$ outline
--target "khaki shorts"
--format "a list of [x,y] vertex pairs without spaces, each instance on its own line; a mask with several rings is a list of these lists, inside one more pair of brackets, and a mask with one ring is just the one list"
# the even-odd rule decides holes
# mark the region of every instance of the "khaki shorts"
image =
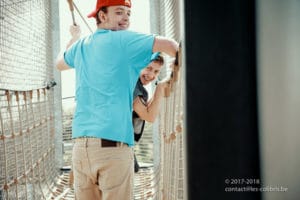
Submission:
[[133,149],[125,144],[119,144],[114,147],[101,147],[101,139],[95,138],[80,138],[75,140],[72,155],[72,161],[74,176],[74,185],[75,195],[77,200],[133,200],[133,177],[134,173],[133,162]]

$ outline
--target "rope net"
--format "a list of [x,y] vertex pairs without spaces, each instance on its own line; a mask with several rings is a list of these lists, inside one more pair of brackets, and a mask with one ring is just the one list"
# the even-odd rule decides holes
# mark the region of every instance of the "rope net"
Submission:
[[45,90],[47,81],[53,80],[52,44],[51,31],[51,10],[50,1],[38,0],[0,0],[0,199],[46,199],[52,192],[53,185],[58,174],[58,171],[55,163],[54,138],[54,103],[53,90]]
[[0,113],[0,164],[1,168],[0,175],[0,192],[2,199],[17,199],[21,198],[28,199],[44,199],[51,190],[54,180],[57,175],[57,170],[55,170],[54,153],[54,145],[53,103],[50,102],[53,97],[53,92],[43,89],[35,90],[18,92],[20,91],[0,90],[0,104],[1,108]]
[[[183,114],[184,92],[184,82],[183,75],[178,75],[178,73],[173,73],[173,80],[171,86],[171,94],[164,101],[159,117],[158,128],[154,129],[154,132],[158,131],[158,142],[160,145],[160,151],[155,156],[160,158],[157,165],[154,166],[154,170],[156,175],[155,179],[157,183],[155,187],[158,192],[153,199],[174,200],[180,200],[185,198],[184,182],[185,178],[185,172],[184,165],[185,161],[184,154]],[[181,18],[180,20],[181,6],[180,1],[173,0],[150,1],[150,15],[155,17],[151,18],[151,29],[153,33],[166,36],[174,39],[179,42],[182,38],[182,33],[183,27],[181,27]],[[183,74],[184,67],[181,62],[181,53],[179,53],[179,61],[178,66],[173,66],[175,72],[179,70],[179,74]]]

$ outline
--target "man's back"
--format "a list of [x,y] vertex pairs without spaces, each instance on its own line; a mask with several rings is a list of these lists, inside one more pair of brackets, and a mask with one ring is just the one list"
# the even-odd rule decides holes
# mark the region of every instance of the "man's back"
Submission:
[[75,68],[76,72],[76,96],[77,106],[73,123],[73,138],[84,135],[91,136],[124,142],[133,146],[131,115],[133,101],[132,97],[133,91],[141,69],[150,62],[154,37],[151,35],[146,35],[128,31],[114,31],[98,29],[95,33],[75,43],[65,54],[65,60],[68,65]]

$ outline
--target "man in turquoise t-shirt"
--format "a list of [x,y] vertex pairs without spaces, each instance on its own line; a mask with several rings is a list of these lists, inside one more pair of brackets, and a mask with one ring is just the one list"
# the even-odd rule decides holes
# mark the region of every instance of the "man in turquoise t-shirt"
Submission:
[[88,16],[97,18],[97,30],[92,34],[77,41],[76,34],[72,38],[64,55],[57,60],[57,69],[62,70],[74,68],[76,72],[76,99],[77,103],[73,121],[72,134],[75,141],[72,156],[72,162],[74,173],[75,194],[77,199],[120,199],[129,200],[133,198],[132,192],[133,180],[133,154],[132,147],[134,143],[132,121],[133,99],[133,91],[141,70],[150,63],[152,52],[164,52],[174,57],[179,46],[175,41],[161,37],[128,31],[119,31],[129,26],[129,22],[131,2],[127,0],[97,0],[96,9]]

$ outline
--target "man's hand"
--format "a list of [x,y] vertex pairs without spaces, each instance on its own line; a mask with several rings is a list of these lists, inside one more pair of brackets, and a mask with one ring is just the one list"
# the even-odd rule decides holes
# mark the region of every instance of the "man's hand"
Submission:
[[69,30],[71,34],[73,40],[74,39],[75,41],[79,39],[81,35],[81,29],[79,25],[73,26],[75,25],[71,25]]
[[67,43],[66,49],[67,49],[80,38],[81,34],[81,29],[79,25],[71,25],[69,29],[70,33],[72,37],[68,44]]

